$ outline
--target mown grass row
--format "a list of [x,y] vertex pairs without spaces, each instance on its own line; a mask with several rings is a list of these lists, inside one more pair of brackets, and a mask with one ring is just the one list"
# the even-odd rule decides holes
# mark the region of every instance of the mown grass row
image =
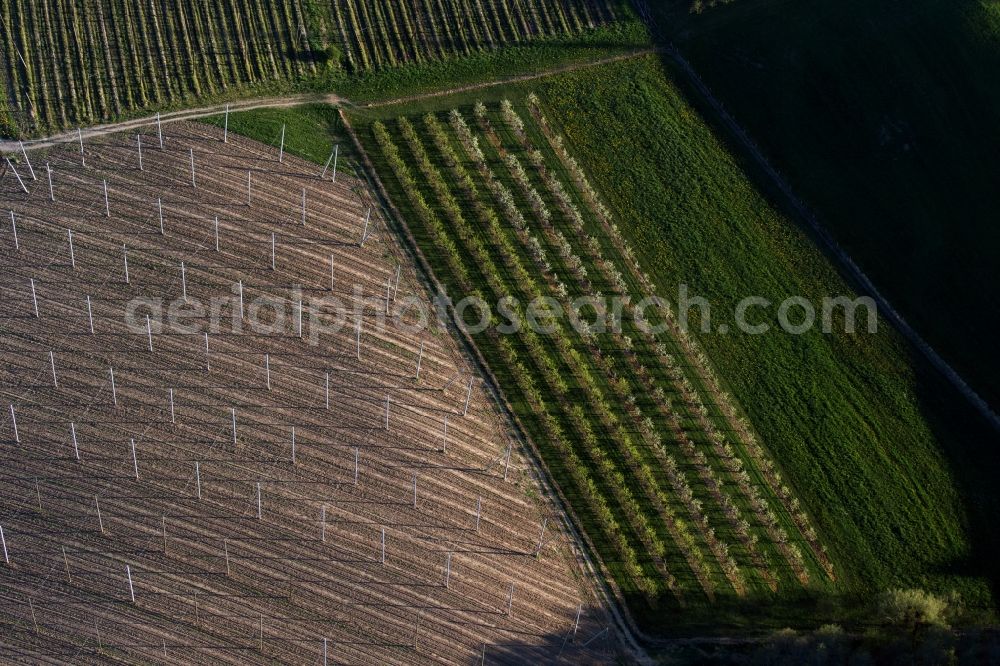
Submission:
[[189,100],[219,96],[236,88],[271,88],[275,82],[306,78],[317,72],[313,13],[299,0],[210,0],[203,2],[157,0],[134,3],[123,0],[98,0],[82,3],[77,0],[55,0],[43,3],[13,0],[0,8],[4,68],[10,111],[24,130],[38,132],[114,118],[135,109],[175,106]]
[[614,0],[527,0],[513,3],[506,0],[333,0],[336,21],[351,69],[363,71],[469,54],[482,50],[539,37],[574,34],[615,20]]

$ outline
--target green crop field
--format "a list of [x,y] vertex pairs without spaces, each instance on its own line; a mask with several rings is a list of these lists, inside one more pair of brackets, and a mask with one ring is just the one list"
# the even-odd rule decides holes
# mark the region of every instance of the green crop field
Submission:
[[[352,147],[343,131],[338,112],[334,107],[323,104],[310,104],[292,108],[276,108],[260,109],[249,112],[232,112],[228,118],[228,130],[235,133],[254,137],[264,143],[279,146],[283,126],[285,130],[284,151],[319,164],[327,161],[334,146],[338,146],[338,154],[342,159],[338,163],[341,170],[352,170],[347,161],[352,158]],[[225,115],[205,118],[204,122],[222,127],[226,124]]]
[[998,111],[1000,107],[1000,4],[994,0],[887,2],[846,1],[817,4],[759,1],[720,5],[697,16],[687,13],[688,0],[657,4],[663,14],[660,28],[686,55],[700,75],[849,252],[902,314],[994,407],[1000,404],[1000,348],[993,341],[1000,324],[1000,300],[993,286],[1000,283],[1000,265],[994,249],[1000,244],[1000,186]]

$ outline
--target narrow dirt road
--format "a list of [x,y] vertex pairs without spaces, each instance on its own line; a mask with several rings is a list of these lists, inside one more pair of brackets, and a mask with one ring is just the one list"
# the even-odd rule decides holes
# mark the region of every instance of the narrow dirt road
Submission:
[[[158,116],[154,115],[69,131],[39,139],[23,141],[26,150],[42,149],[60,144],[79,140],[80,136],[85,140],[92,137],[155,125]],[[232,102],[228,104],[231,111],[245,111],[263,108],[289,107],[312,103],[346,104],[348,101],[334,94],[300,94],[278,97],[258,98]],[[163,113],[158,118],[164,123],[195,119],[224,113],[227,105],[223,103],[203,107]],[[0,152],[21,152],[20,142],[13,140],[0,140]]]

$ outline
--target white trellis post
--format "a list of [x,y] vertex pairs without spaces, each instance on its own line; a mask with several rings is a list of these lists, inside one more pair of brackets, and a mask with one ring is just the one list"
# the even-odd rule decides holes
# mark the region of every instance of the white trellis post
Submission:
[[421,341],[416,365],[415,380],[419,382],[421,366],[425,342]]
[[186,286],[186,271],[184,262],[182,261],[180,264],[181,273],[182,281],[182,297],[185,303],[187,301]]
[[[362,321],[360,316],[359,316],[356,323],[356,350],[357,360],[360,361],[361,359],[361,331]],[[37,304],[36,306],[36,318],[37,316]]]
[[481,508],[482,498],[480,495],[477,500],[476,510],[475,531],[478,532],[480,528],[481,514]]
[[25,193],[29,193],[28,189],[25,185],[16,169],[13,164],[9,157],[5,159],[11,171],[15,176],[20,186]]
[[448,551],[446,555],[445,572],[445,577],[444,584],[445,588],[449,588],[451,567],[452,552]]
[[467,390],[467,395],[464,406],[463,411],[463,416],[467,415],[470,403],[472,391],[474,380],[474,378],[470,378]]
[[2,544],[3,551],[6,565],[10,565],[9,555],[8,551],[5,537],[2,525],[0,525],[0,544]]
[[35,318],[39,318],[39,311],[34,279],[29,277],[31,291],[34,310]]
[[72,441],[74,448],[75,457],[77,461],[81,461],[78,444],[77,436],[75,428],[75,423],[71,422],[71,433]]
[[239,280],[238,284],[239,298],[239,304],[240,318],[243,319],[244,317],[244,306],[243,289],[242,280]]
[[175,419],[174,396],[174,392],[173,388],[168,388],[169,396],[169,403],[171,422],[172,424],[176,422]]
[[99,528],[101,533],[104,534],[104,529],[102,516],[99,504],[99,499],[97,495],[95,495],[95,505],[99,522]]
[[330,408],[330,390],[329,392],[330,384],[330,374],[328,370],[325,374],[325,407],[328,411]]
[[363,247],[368,235],[368,231],[370,219],[371,206],[369,206],[365,217],[362,236],[360,242],[360,246]]
[[262,517],[262,501],[261,486],[260,482],[257,482],[257,517],[259,521]]
[[195,188],[197,187],[196,182],[195,163],[193,151],[193,148],[190,148],[189,151],[190,157],[191,175],[192,187]]
[[298,301],[297,316],[297,337],[302,338],[303,336],[303,327],[302,323],[303,317],[303,302],[301,299]]
[[131,575],[130,566],[126,564],[126,569],[131,600],[135,604],[135,597],[132,577]]
[[158,208],[158,213],[160,234],[164,236],[163,206],[162,208],[162,198],[157,198]]
[[136,135],[137,140],[138,156],[139,170],[144,171],[142,156],[141,133]]
[[15,443],[20,443],[19,434],[17,426],[15,411],[14,406],[12,403],[9,406]]
[[334,289],[334,268],[335,270],[334,261],[334,256],[332,253],[330,256],[330,290],[333,291]]
[[86,297],[89,325],[90,332],[93,336],[95,333],[93,318],[91,298],[88,294]]
[[196,479],[197,497],[200,500],[202,497],[201,491],[200,468],[200,462],[196,461],[195,464]]
[[328,653],[328,639],[324,637],[323,642],[323,666],[328,666],[328,659],[327,661]]
[[292,465],[296,464],[296,443],[295,428],[293,425],[291,428],[291,455]]
[[265,379],[266,389],[270,391],[271,389],[270,375],[269,362],[269,354],[265,352]]
[[386,537],[385,530],[384,526],[381,530],[381,563],[384,567],[385,562],[386,544]]
[[71,261],[71,267],[75,269],[75,254],[73,244],[73,238],[71,229],[67,229],[68,235],[68,240],[69,250]]
[[534,553],[535,557],[539,555],[542,549],[544,536],[547,525],[548,518],[543,518],[543,521],[541,525],[540,532],[537,545]]
[[104,194],[106,209],[106,217],[110,217],[109,199],[108,190],[107,180],[104,178],[103,183]]
[[582,612],[582,603],[578,607],[575,619],[573,633],[574,640],[578,632],[579,624]]
[[219,223],[218,216],[215,216],[214,223],[215,250],[217,253],[220,250],[219,245]]
[[111,388],[113,400],[113,405],[117,407],[117,401],[116,386],[114,376],[113,367],[109,367]]
[[329,168],[332,162],[335,158],[338,146],[335,146],[333,150],[332,150],[328,159],[324,166],[323,170],[320,177],[321,181],[325,176],[325,174]]
[[390,409],[390,397],[387,393],[385,404],[385,431],[390,429],[389,425]]
[[52,170],[49,164],[50,163],[46,163],[46,167],[48,180],[48,184],[50,193],[50,201],[55,201],[53,184],[52,179]]
[[64,565],[67,577],[67,583],[71,584],[72,582],[68,560],[68,557],[65,546],[61,547],[64,558]]
[[20,146],[26,165],[28,166],[29,172],[33,181],[37,181],[37,178],[29,159],[23,141],[20,141]]
[[82,129],[78,126],[78,136],[79,144],[81,159],[81,165],[85,167],[85,160],[84,147],[82,133]]
[[164,147],[164,145],[160,115],[161,113],[157,112],[157,127],[159,142],[159,146],[162,151]]
[[226,575],[229,576],[231,575],[230,563],[229,561],[227,540],[223,538],[224,549],[224,553],[226,565]]
[[285,124],[283,123],[281,131],[280,143],[279,154],[279,163],[283,163],[283,158],[285,138]]
[[130,283],[128,267],[127,254],[127,249],[125,244],[123,242],[123,251],[124,271],[124,275],[126,284]]
[[136,480],[140,479],[139,478],[139,472],[137,462],[137,457],[136,446],[134,438],[130,438],[130,446],[133,459],[134,473]]
[[235,409],[234,406],[231,410],[232,426],[233,444],[235,445],[237,442],[237,422]]
[[357,485],[359,477],[359,448],[356,447],[354,451],[355,452],[354,461],[354,485]]
[[12,209],[10,212],[15,249],[19,251],[19,242],[17,233],[16,224],[15,214]]
[[224,143],[228,143],[228,122],[230,106],[228,103],[226,106],[224,122]]
[[276,266],[276,235],[273,231],[271,235],[272,236],[271,251],[271,271],[275,270]]
[[54,359],[54,352],[50,350],[49,354],[50,358],[50,362],[51,372],[53,380],[53,384],[55,388],[58,388],[57,374]]
[[401,276],[401,264],[397,265],[397,269],[395,277],[393,290],[392,295],[392,299],[393,303],[395,302],[397,297]]
[[205,332],[204,335],[205,346],[206,362],[206,373],[210,371],[210,360],[209,345],[208,332]]
[[339,153],[339,144],[335,146],[334,152],[334,156],[332,178],[332,182],[336,183],[337,168]]
[[147,330],[148,344],[148,348],[151,353],[153,349],[151,327],[151,323],[149,315],[146,315]]
[[321,506],[321,542],[325,543],[326,521],[326,508],[325,504]]

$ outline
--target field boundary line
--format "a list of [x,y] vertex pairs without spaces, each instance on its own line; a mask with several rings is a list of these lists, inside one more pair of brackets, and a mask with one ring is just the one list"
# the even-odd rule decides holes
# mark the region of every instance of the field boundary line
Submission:
[[[586,578],[590,580],[630,651],[640,664],[652,663],[636,636],[648,643],[648,638],[638,629],[616,584],[599,559],[596,566],[590,552],[597,552],[585,532],[576,527],[578,521],[568,501],[550,479],[550,473],[535,445],[504,395],[498,381],[470,336],[449,321],[446,327],[462,344],[471,360],[483,377],[490,393],[531,462],[533,473],[547,499],[561,511],[560,521],[578,545],[578,563],[584,566]],[[374,192],[384,204],[387,220],[393,220],[394,231],[399,234],[404,250],[412,255],[415,265],[430,287],[441,293],[446,293],[399,211],[394,204],[343,110],[339,110],[343,125],[362,161],[362,169]],[[598,569],[605,575],[599,577]]]

